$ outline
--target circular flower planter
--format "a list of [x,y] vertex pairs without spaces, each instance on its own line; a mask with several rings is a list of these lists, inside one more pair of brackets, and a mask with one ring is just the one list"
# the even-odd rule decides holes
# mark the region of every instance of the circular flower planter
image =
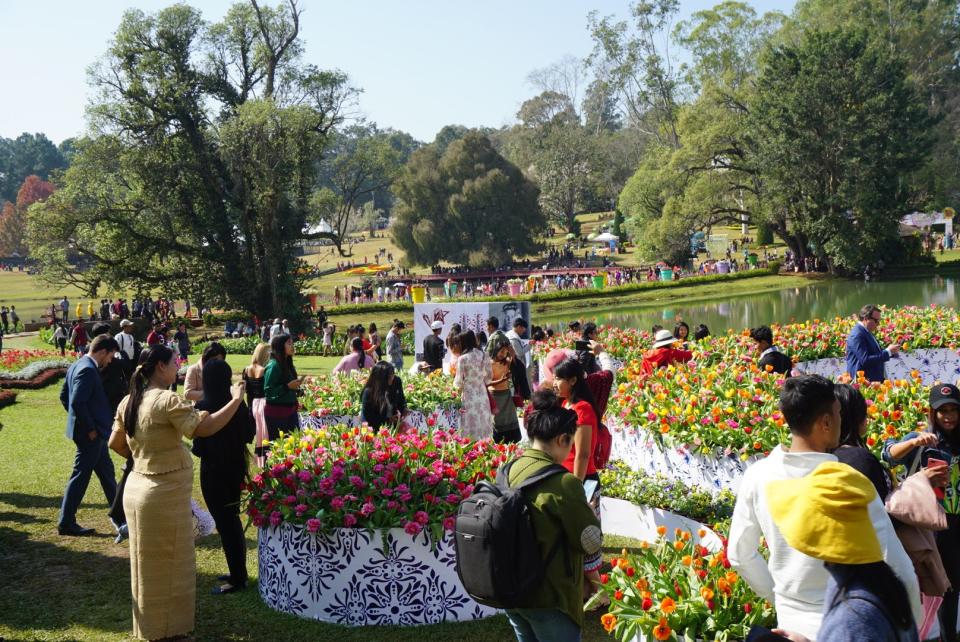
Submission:
[[329,533],[311,533],[303,527],[282,524],[277,527],[261,528],[259,532],[259,593],[269,607],[303,617],[349,626],[390,625],[407,626],[481,619],[495,614],[496,610],[476,603],[467,594],[456,573],[453,537],[447,532],[434,547],[426,530],[413,537],[400,528],[377,530],[338,528]]

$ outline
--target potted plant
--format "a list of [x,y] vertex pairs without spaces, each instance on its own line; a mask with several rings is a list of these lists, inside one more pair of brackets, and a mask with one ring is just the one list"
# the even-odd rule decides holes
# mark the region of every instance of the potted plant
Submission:
[[452,533],[454,516],[460,501],[471,494],[477,481],[494,477],[497,467],[515,452],[515,446],[497,445],[488,440],[474,442],[452,431],[374,431],[367,427],[335,426],[284,435],[273,444],[264,469],[250,481],[244,501],[249,518],[259,529],[259,592],[267,604],[280,611],[346,625],[407,625],[470,620],[492,615],[496,611],[476,604],[464,590],[456,573]]

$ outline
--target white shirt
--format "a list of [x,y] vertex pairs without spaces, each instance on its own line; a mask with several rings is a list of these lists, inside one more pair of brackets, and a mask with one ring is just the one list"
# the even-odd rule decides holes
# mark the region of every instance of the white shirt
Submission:
[[[812,640],[816,639],[822,619],[828,574],[822,561],[806,555],[789,546],[774,523],[767,509],[765,487],[771,481],[804,477],[821,463],[838,461],[834,455],[826,453],[790,453],[777,446],[766,459],[759,461],[748,468],[740,485],[731,525],[728,552],[729,561],[759,596],[775,604],[779,628],[800,633]],[[922,621],[919,587],[913,566],[895,533],[890,520],[878,496],[868,508],[885,560],[905,586],[916,623]],[[769,563],[757,551],[761,535],[765,538],[770,551]]]
[[134,346],[135,340],[133,335],[122,331],[113,337],[117,342],[121,351],[125,353],[131,361],[134,357]]

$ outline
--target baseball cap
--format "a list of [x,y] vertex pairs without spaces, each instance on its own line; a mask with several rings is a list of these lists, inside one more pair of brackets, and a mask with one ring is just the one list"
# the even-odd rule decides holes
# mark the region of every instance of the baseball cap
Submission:
[[960,406],[960,389],[951,384],[937,384],[932,387],[930,391],[929,403],[931,408],[935,410],[947,404],[955,404]]
[[434,321],[430,326],[432,330],[437,330],[442,329],[443,325],[441,321]]

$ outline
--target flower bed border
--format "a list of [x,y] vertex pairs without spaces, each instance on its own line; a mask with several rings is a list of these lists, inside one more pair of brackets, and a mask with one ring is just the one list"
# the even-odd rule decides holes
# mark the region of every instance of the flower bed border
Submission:
[[13,389],[34,390],[42,388],[54,383],[66,374],[67,368],[54,368],[45,371],[30,379],[20,379],[0,377],[0,389]]
[[6,390],[0,390],[0,409],[11,405],[15,402],[17,397],[17,393],[12,391]]

